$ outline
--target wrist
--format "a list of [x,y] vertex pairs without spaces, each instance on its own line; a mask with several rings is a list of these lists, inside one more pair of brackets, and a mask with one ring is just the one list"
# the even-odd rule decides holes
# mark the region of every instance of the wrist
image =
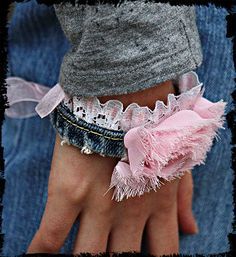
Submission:
[[163,101],[166,105],[167,101],[167,97],[169,93],[177,94],[174,84],[171,80],[169,80],[162,83],[156,85],[150,88],[136,92],[127,94],[120,95],[104,96],[98,97],[98,98],[102,104],[109,100],[118,100],[122,102],[125,109],[129,104],[133,103],[137,103],[141,106],[147,106],[151,109],[155,109],[155,104],[157,100]]

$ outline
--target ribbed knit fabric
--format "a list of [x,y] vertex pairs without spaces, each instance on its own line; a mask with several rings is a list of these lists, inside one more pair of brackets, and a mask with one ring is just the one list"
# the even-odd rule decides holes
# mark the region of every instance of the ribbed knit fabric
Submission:
[[55,5],[55,9],[63,30],[73,46],[70,50],[64,57],[60,74],[59,82],[67,94],[73,96],[96,96],[124,94],[155,86],[157,84],[173,78],[188,71],[193,70],[201,64],[202,58],[200,41],[195,21],[195,8],[192,6],[172,6],[168,4],[148,2],[144,0],[138,0],[134,1],[125,1],[117,7],[111,4],[100,4],[95,6],[85,5],[74,6],[70,3],[65,2]]

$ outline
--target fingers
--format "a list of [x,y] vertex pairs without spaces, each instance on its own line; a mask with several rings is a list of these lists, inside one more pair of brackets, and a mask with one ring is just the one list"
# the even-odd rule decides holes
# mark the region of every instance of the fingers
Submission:
[[173,208],[168,211],[168,213],[160,212],[156,215],[152,215],[149,219],[146,225],[146,232],[148,249],[148,253],[156,256],[176,254],[179,252],[179,241],[178,232],[177,211],[177,207],[175,203]]
[[118,203],[119,207],[118,211],[116,211],[116,218],[109,237],[108,248],[108,252],[128,252],[132,251],[139,252],[141,251],[141,247],[142,237],[146,221],[150,213],[150,209],[149,206],[150,202],[150,198],[148,194],[147,194],[140,197],[130,198]]
[[113,252],[119,253],[124,252],[128,252],[132,251],[139,252],[141,251],[141,246],[143,230],[144,230],[144,225],[143,223],[139,224],[138,222],[132,221],[134,222],[126,221],[124,219],[124,222],[113,228],[110,234],[109,241],[109,245],[108,252],[112,253]]
[[146,213],[144,206],[139,206],[146,203],[143,201],[138,201],[141,199],[134,198],[118,203],[111,200],[111,195],[108,194],[101,199],[97,198],[96,202],[101,204],[95,205],[95,201],[82,213],[80,223],[80,228],[75,242],[73,254],[79,254],[85,252],[90,252],[94,254],[97,254],[101,252],[107,252],[140,251],[143,230],[148,213]]
[[[113,216],[115,208],[115,202],[111,200],[111,192],[104,196],[102,192],[104,191],[102,185],[99,189],[94,185],[87,199],[87,203],[81,213],[80,218],[80,226],[74,244],[73,254],[77,254],[89,252],[90,253],[97,254],[101,252],[105,252],[107,247],[107,243],[112,223],[114,219]],[[104,181],[107,180],[103,177]]]
[[[60,145],[60,141],[57,136],[55,144],[52,163],[48,185],[48,196],[43,216],[38,230],[28,248],[27,253],[58,253],[64,242],[71,228],[79,213],[81,207],[82,197],[84,195],[85,187],[82,180],[76,180],[72,173],[76,171],[72,169],[72,161],[64,161],[73,157],[72,154],[76,150],[72,147],[62,148]],[[62,152],[66,150],[66,152]],[[78,169],[76,169],[77,173]]]
[[167,212],[169,213],[160,212],[156,215],[150,217],[147,223],[146,230],[148,248],[150,254],[157,256],[174,254],[179,252],[179,241],[178,232],[177,211],[177,207],[175,203],[174,206]]
[[40,226],[27,251],[27,253],[58,253],[64,242],[78,214],[79,210],[76,206],[71,204],[68,200],[61,195],[57,197],[51,198],[47,201],[45,211],[42,218]]
[[193,182],[192,175],[191,173],[186,173],[180,180],[179,184],[178,193],[178,214],[179,226],[182,232],[188,234],[194,234],[198,232],[198,229],[196,221],[193,214],[192,207],[193,186]]
[[90,189],[86,197],[86,202],[79,218],[80,220],[80,225],[78,233],[76,238],[74,244],[73,254],[78,254],[86,252],[97,254],[101,252],[105,252],[107,248],[107,243],[112,223],[114,219],[115,207],[117,203],[111,200],[112,198],[112,191],[109,191],[105,196],[104,194],[107,190],[109,186],[111,174],[117,162],[117,160],[113,158],[102,157],[98,155],[95,155],[91,157],[90,164],[93,160],[92,167],[86,172],[92,175],[93,180],[90,184]]
[[73,249],[73,254],[88,253],[94,254],[98,254],[102,252],[106,252],[108,238],[110,229],[110,225],[107,220],[106,217],[101,217],[99,218],[94,215],[90,212],[85,212],[79,217],[80,221],[80,224],[78,233],[76,238],[75,241]]
[[156,200],[154,212],[151,214],[147,222],[145,231],[148,250],[149,254],[157,256],[175,254],[179,253],[179,241],[178,230],[177,207],[177,197],[178,183],[178,179],[170,182],[166,182],[155,194],[157,194],[154,196]]

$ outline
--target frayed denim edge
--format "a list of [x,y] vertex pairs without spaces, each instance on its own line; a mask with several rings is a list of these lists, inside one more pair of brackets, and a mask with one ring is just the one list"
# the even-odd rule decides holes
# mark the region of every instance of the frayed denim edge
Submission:
[[86,154],[97,153],[102,156],[122,158],[125,155],[124,136],[126,132],[122,131],[111,130],[98,126],[95,124],[91,124],[87,122],[82,119],[76,119],[75,117],[66,106],[61,103],[57,107],[50,115],[50,121],[54,129],[58,132],[59,136],[63,139],[62,144],[66,142],[79,148],[81,152]]

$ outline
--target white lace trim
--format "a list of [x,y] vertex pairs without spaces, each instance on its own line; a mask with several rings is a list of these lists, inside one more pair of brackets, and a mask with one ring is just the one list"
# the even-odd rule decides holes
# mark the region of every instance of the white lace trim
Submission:
[[179,91],[180,89],[180,95],[168,94],[167,106],[163,101],[158,100],[156,101],[154,110],[152,110],[146,106],[142,107],[135,103],[130,104],[125,110],[121,101],[115,100],[110,100],[103,104],[99,100],[97,97],[91,97],[87,98],[83,97],[76,97],[69,98],[66,96],[63,102],[73,113],[77,119],[82,119],[89,123],[95,124],[108,129],[128,131],[130,129],[137,126],[143,125],[149,122],[161,122],[162,118],[184,109],[192,109],[193,106],[198,97],[203,95],[204,89],[199,82],[197,74],[194,72],[188,72],[180,77],[178,81]]

